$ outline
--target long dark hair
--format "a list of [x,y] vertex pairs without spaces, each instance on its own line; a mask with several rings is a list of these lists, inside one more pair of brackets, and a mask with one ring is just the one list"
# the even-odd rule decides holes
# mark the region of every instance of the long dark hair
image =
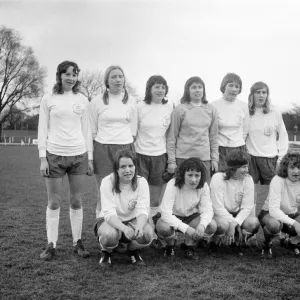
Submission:
[[190,103],[191,99],[190,98],[190,93],[189,89],[192,84],[195,83],[200,83],[203,87],[203,96],[201,100],[201,102],[205,104],[209,102],[207,101],[206,97],[206,93],[205,84],[203,80],[199,77],[195,76],[190,78],[186,81],[186,82],[184,86],[184,93],[180,101],[182,103]]
[[193,157],[185,160],[179,167],[175,175],[175,184],[178,188],[182,188],[182,187],[185,183],[185,173],[188,171],[192,171],[201,172],[201,178],[199,183],[196,189],[201,189],[206,181],[205,168],[203,164],[200,160],[199,158]]
[[151,92],[151,88],[156,84],[160,84],[164,85],[166,90],[164,99],[162,100],[162,104],[166,104],[168,101],[168,99],[166,98],[168,91],[168,86],[167,82],[164,77],[163,77],[159,75],[154,75],[150,77],[147,82],[146,85],[145,95],[144,102],[148,104],[151,104],[152,99]]
[[[69,61],[64,61],[58,65],[56,75],[56,83],[53,88],[53,93],[56,94],[63,94],[64,92],[62,85],[61,75],[67,72],[67,70],[70,66],[74,68],[73,71],[78,77],[80,70],[78,66],[75,62]],[[73,87],[72,90],[74,94],[77,94],[79,91],[79,87],[81,82],[78,79],[76,83]]]
[[278,174],[278,176],[282,177],[283,178],[287,178],[288,176],[288,167],[290,166],[294,166],[300,168],[300,153],[296,152],[291,152],[293,153],[288,152],[282,159],[280,163]]
[[107,68],[104,75],[104,83],[106,88],[103,95],[103,101],[105,105],[108,105],[109,103],[109,93],[108,95],[109,90],[109,86],[108,81],[110,73],[114,70],[117,69],[121,71],[124,77],[124,88],[123,86],[124,92],[124,96],[122,100],[122,101],[125,105],[128,101],[128,94],[127,90],[125,86],[125,74],[122,68],[119,66],[112,65]]
[[132,161],[135,167],[135,172],[133,177],[131,181],[132,190],[135,191],[137,187],[137,161],[136,156],[132,151],[128,150],[121,150],[117,151],[114,158],[113,167],[114,180],[113,183],[113,192],[120,193],[121,193],[120,186],[120,181],[118,172],[119,168],[119,163],[121,158],[130,158]]

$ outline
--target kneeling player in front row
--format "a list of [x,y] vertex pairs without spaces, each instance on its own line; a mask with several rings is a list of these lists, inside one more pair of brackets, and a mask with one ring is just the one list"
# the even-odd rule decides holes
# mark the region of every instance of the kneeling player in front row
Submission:
[[248,173],[248,159],[247,154],[240,150],[236,150],[229,154],[226,159],[227,167],[225,173],[216,173],[212,178],[210,187],[211,189],[211,195],[214,211],[214,219],[217,223],[217,230],[211,242],[211,249],[217,251],[217,246],[220,241],[220,237],[224,237],[223,243],[239,250],[239,254],[242,254],[239,246],[243,239],[246,239],[255,234],[259,228],[259,220],[255,217],[251,216],[251,213],[254,208],[254,184],[252,178]]
[[206,182],[205,169],[201,161],[197,158],[189,158],[182,163],[176,173],[175,178],[168,182],[161,206],[161,215],[156,224],[157,233],[160,238],[164,239],[167,245],[166,247],[165,256],[171,257],[174,256],[174,248],[175,230],[178,230],[186,234],[185,245],[186,250],[185,255],[188,259],[196,260],[198,257],[195,252],[195,241],[212,236],[216,230],[216,222],[212,220],[213,212],[210,196],[209,188]]
[[[258,217],[264,232],[265,241],[263,243],[262,256],[272,257],[272,240],[282,232],[287,233],[291,236],[300,236],[300,215],[298,211],[300,204],[300,153],[288,153],[283,158],[280,163],[278,174],[271,180],[268,197]],[[295,254],[300,257],[300,243],[290,245],[294,250]]]
[[132,263],[135,265],[143,265],[144,263],[140,255],[140,249],[150,245],[154,237],[154,232],[151,226],[148,222],[148,214],[150,206],[149,188],[147,182],[143,177],[137,176],[136,169],[136,157],[131,151],[125,150],[119,150],[116,154],[113,166],[113,173],[104,178],[100,187],[102,211],[101,212],[102,216],[97,219],[94,229],[96,236],[98,236],[102,254],[99,263],[101,267],[106,267],[111,266],[111,254],[113,249],[117,247],[119,242],[128,243],[128,253]]

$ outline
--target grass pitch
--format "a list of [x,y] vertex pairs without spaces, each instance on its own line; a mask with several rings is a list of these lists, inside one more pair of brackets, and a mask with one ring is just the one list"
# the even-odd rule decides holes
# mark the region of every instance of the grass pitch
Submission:
[[[127,256],[118,254],[113,256],[114,268],[104,271],[99,268],[99,247],[92,230],[95,214],[95,196],[96,189],[93,178],[87,176],[84,202],[83,243],[91,253],[91,258],[80,259],[72,255],[72,239],[69,218],[69,207],[67,199],[67,180],[65,180],[64,199],[61,204],[59,238],[56,258],[51,262],[40,261],[39,256],[46,244],[45,216],[47,201],[46,186],[39,174],[39,163],[37,147],[1,147],[0,148],[0,246],[1,250],[0,261],[0,298],[4,300],[13,299],[60,299],[64,300],[73,299],[214,299],[277,299],[285,300],[300,299],[300,278],[299,274],[300,260],[294,257],[291,251],[281,248],[275,243],[276,257],[271,260],[260,260],[260,249],[246,251],[243,257],[239,257],[226,250],[222,258],[216,258],[206,255],[202,249],[197,250],[201,259],[197,262],[186,261],[180,249],[176,249],[176,259],[171,261],[164,259],[161,251],[152,249],[143,252],[143,257],[147,263],[147,268],[132,267]],[[260,245],[262,240],[261,231],[258,239]]]

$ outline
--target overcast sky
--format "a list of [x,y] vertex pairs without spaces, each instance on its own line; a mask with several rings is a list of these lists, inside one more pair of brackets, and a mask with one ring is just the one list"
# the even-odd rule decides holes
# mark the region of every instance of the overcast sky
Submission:
[[252,84],[257,81],[264,81],[269,85],[273,104],[283,109],[291,107],[293,103],[300,104],[299,94],[300,46],[300,2],[296,0],[194,0],[112,0],[108,1],[100,0],[70,0],[50,1],[12,0],[6,1],[0,0],[0,25],[16,29],[23,38],[23,44],[33,47],[35,53],[40,63],[48,68],[47,88],[50,92],[55,81],[56,66],[64,60],[73,60],[78,63],[81,70],[105,70],[110,64],[118,64],[124,69],[127,79],[142,97],[147,79],[152,75],[157,74],[164,76],[169,85],[169,99],[177,104],[182,94],[185,81],[192,76],[200,76],[205,82],[209,102],[221,97],[220,86],[222,79],[227,72],[234,72],[241,76],[243,83],[243,90],[239,98],[246,101]]

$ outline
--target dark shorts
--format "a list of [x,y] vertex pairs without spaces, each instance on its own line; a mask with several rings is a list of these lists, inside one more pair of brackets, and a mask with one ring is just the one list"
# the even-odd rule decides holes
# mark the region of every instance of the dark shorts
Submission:
[[65,176],[66,174],[73,175],[83,175],[87,174],[88,170],[88,156],[87,152],[79,155],[73,156],[61,156],[50,153],[47,150],[46,155],[46,156],[49,166],[49,177],[52,178],[61,178]]
[[218,170],[219,172],[223,172],[226,170],[227,166],[226,161],[226,157],[231,153],[236,150],[240,150],[245,152],[246,154],[246,147],[244,144],[243,146],[235,147],[227,147],[219,146],[219,165]]
[[258,157],[250,155],[249,173],[252,177],[255,184],[256,183],[260,182],[262,184],[269,185],[272,179],[276,174],[276,165],[278,157],[277,156],[272,158],[262,157]]
[[[103,222],[105,222],[104,218],[102,217],[101,217],[97,219],[96,220],[93,226],[93,230],[96,237],[98,237],[98,230]],[[127,239],[123,232],[122,231],[121,239],[118,241],[122,243],[128,243],[132,241],[128,239]],[[122,222],[123,224],[127,226],[129,222],[131,222],[136,219],[135,218],[127,221]]]
[[[206,181],[207,182],[209,183],[211,178],[211,162],[209,161],[201,161],[205,169]],[[176,162],[177,168],[187,159],[180,158],[176,158]]]
[[[197,212],[191,215],[187,216],[182,216],[174,215],[179,219],[184,223],[187,224],[189,224],[195,219],[201,215],[199,214],[201,213]],[[158,212],[157,214],[152,217],[153,222],[156,227],[156,224],[161,217],[161,213]],[[177,231],[179,231],[178,229]]]
[[137,153],[136,155],[137,157],[137,169],[138,175],[142,176],[143,177],[147,180],[149,185],[156,186],[162,186],[165,182],[162,177],[163,173],[166,171],[167,165],[167,154],[165,154],[158,156],[149,156]]
[[113,172],[113,164],[115,155],[117,151],[122,150],[130,150],[135,153],[134,143],[122,145],[110,144],[102,144],[96,141],[94,141],[93,161],[94,167],[94,173],[99,176],[103,178]]
[[[284,223],[283,224],[283,226],[281,230],[282,232],[287,233],[291,236],[297,236],[297,232],[295,231],[294,227],[288,225]],[[259,221],[262,227],[266,226],[265,225],[263,221],[263,218],[270,213],[268,212],[270,211],[261,210],[258,216]],[[292,214],[288,214],[288,218],[289,217],[293,219],[296,219],[300,214],[299,212]],[[282,222],[278,221],[281,223],[283,223]]]

